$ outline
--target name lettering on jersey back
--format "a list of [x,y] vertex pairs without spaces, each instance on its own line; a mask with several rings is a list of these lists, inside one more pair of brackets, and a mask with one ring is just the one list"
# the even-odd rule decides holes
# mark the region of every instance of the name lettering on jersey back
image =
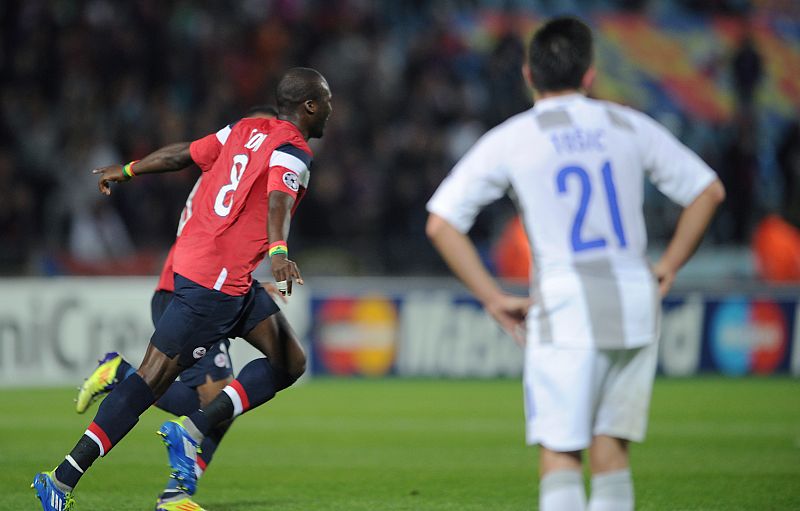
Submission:
[[602,152],[606,150],[604,141],[605,133],[604,129],[590,130],[586,130],[579,128],[573,128],[553,133],[550,138],[555,150],[560,154],[569,154],[579,152],[584,152],[595,151]]
[[258,151],[261,146],[266,138],[268,134],[262,133],[255,129],[254,128],[251,132],[250,138],[244,146],[246,149],[250,149],[254,152]]

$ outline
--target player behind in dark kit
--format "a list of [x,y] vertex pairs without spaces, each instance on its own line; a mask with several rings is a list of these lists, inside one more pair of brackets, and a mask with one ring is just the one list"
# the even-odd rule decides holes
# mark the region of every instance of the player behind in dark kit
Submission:
[[[230,339],[223,338],[213,345],[195,365],[183,371],[180,376],[154,405],[179,417],[208,405],[233,379],[233,364],[229,353]],[[80,387],[76,403],[76,412],[83,413],[97,399],[107,394],[120,382],[135,372],[135,368],[117,352],[111,352],[104,355],[96,368]],[[173,244],[164,263],[157,286],[151,301],[152,320],[155,326],[172,299],[174,292],[173,260],[175,248]],[[202,510],[186,493],[179,489],[180,481],[171,477],[160,497],[163,511],[193,509]],[[203,440],[195,469],[199,478],[204,473],[211,461],[218,446],[231,424],[227,422],[218,426]],[[192,215],[192,204],[195,196],[204,193],[202,175],[197,181],[188,196],[178,224],[176,239]],[[272,105],[259,105],[251,108],[245,113],[244,118],[276,118],[279,111]],[[280,295],[275,284],[267,283],[262,285],[273,298],[278,298],[285,302],[286,298]]]
[[117,385],[100,406],[93,422],[56,470],[36,474],[33,485],[45,511],[65,511],[73,506],[72,492],[81,477],[97,458],[104,455],[134,427],[142,413],[165,393],[180,372],[195,364],[220,338],[242,337],[265,356],[249,362],[209,405],[179,419],[165,422],[159,431],[164,438],[175,478],[181,490],[191,495],[196,490],[196,448],[220,424],[270,400],[278,392],[292,385],[305,371],[306,358],[298,339],[275,303],[253,282],[252,273],[267,252],[278,288],[290,295],[294,281],[303,283],[297,264],[288,259],[287,243],[291,216],[308,185],[312,154],[306,140],[321,137],[332,109],[330,88],[320,73],[310,68],[294,68],[286,72],[277,86],[278,119],[245,119],[190,144],[169,145],[130,165],[98,168],[100,191],[110,195],[110,183],[123,182],[136,175],[180,170],[195,162],[203,172],[204,194],[194,196],[192,217],[177,240],[174,259],[175,294],[157,325],[139,369]]

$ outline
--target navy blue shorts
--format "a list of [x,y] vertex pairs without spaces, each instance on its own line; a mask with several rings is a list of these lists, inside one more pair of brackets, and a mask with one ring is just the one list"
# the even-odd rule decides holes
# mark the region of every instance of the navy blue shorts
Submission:
[[[227,343],[229,338],[243,337],[259,323],[280,310],[277,305],[255,279],[251,288],[244,296],[233,296],[204,287],[175,273],[175,291],[158,318],[157,310],[165,299],[158,291],[153,298],[153,317],[156,327],[150,343],[170,358],[179,355],[178,365],[187,368],[196,366],[200,375],[190,373],[191,381],[203,383],[209,371],[219,369],[218,362],[222,360],[217,354],[227,354],[227,347],[213,351],[223,340]],[[181,381],[190,384],[184,376],[185,370],[181,375]],[[232,368],[226,368],[225,376],[232,374]]]
[[[234,371],[228,349],[230,345],[230,339],[224,338],[215,343],[195,365],[181,372],[179,379],[187,385],[194,388],[206,383],[207,375],[213,381],[224,380],[233,376]],[[173,293],[165,290],[156,290],[151,300],[151,313],[153,324],[157,325],[162,315],[173,298]]]

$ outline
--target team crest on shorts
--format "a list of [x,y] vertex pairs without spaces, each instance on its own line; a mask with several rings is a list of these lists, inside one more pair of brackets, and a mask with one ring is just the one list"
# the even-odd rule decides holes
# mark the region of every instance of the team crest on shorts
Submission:
[[195,359],[199,359],[206,355],[206,348],[202,347],[196,347],[193,352],[193,356]]
[[227,363],[227,359],[225,355],[222,353],[218,353],[214,358],[214,362],[216,366],[222,368],[226,367]]
[[287,171],[282,178],[284,183],[287,187],[293,191],[297,192],[299,189],[299,181],[298,176],[295,172]]

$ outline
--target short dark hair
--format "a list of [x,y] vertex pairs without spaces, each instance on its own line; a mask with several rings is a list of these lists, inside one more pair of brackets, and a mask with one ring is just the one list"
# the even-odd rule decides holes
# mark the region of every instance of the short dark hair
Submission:
[[322,75],[314,69],[302,67],[297,67],[288,70],[283,76],[277,86],[276,95],[278,110],[282,113],[294,110],[299,105],[308,100],[321,100],[325,90],[323,84],[327,83]]
[[534,33],[529,46],[528,59],[534,88],[540,91],[558,91],[580,88],[583,77],[593,62],[593,41],[591,29],[582,21],[573,17],[558,17],[547,22]]
[[252,106],[245,112],[244,117],[251,117],[257,114],[267,114],[273,116],[278,116],[278,111],[275,106],[266,104]]

